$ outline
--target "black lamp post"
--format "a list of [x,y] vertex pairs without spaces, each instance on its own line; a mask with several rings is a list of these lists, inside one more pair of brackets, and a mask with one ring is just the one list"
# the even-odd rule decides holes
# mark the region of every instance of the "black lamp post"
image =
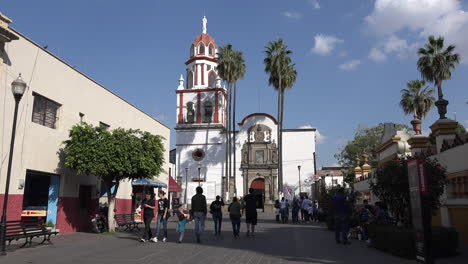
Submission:
[[9,190],[11,172],[13,155],[14,151],[14,144],[15,140],[16,128],[18,109],[19,103],[25,91],[27,86],[25,82],[21,79],[21,74],[19,74],[18,78],[12,82],[11,86],[13,95],[15,100],[15,106],[13,122],[11,140],[7,173],[5,189],[2,214],[0,228],[0,242],[1,244],[0,255],[6,255],[6,242],[5,238],[6,232],[6,220]]
[[198,177],[199,187],[201,184],[201,166],[199,163],[198,168]]
[[185,168],[186,177],[185,178],[185,187],[184,202],[185,206],[187,206],[187,195],[188,179],[188,168]]
[[299,194],[301,194],[301,165],[298,165],[299,180]]

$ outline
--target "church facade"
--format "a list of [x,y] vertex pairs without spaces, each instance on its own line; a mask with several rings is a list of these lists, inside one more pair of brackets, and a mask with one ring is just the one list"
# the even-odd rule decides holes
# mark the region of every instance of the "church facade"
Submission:
[[303,181],[315,174],[315,128],[291,129],[283,129],[283,181],[285,185],[284,190],[278,190],[278,165],[277,122],[273,116],[265,113],[252,113],[241,120],[236,131],[236,153],[229,153],[232,157],[231,169],[236,171],[236,176],[226,180],[226,116],[227,92],[222,86],[222,82],[218,75],[216,56],[218,47],[214,39],[206,33],[206,18],[203,18],[203,33],[196,36],[190,47],[189,58],[185,63],[186,67],[185,78],[181,75],[176,92],[177,98],[176,121],[176,172],[177,180],[182,188],[181,203],[190,203],[190,199],[195,192],[196,186],[202,186],[208,202],[214,200],[217,194],[228,200],[234,196],[241,197],[247,194],[249,188],[253,188],[259,199],[258,207],[265,208],[272,208],[274,200],[278,199],[278,193],[290,194],[302,192],[310,193],[310,186],[302,186],[299,191],[299,177]]

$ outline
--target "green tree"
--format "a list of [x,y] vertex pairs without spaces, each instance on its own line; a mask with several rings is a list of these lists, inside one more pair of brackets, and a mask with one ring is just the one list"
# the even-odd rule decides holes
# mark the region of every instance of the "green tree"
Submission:
[[[369,154],[369,160],[371,161],[376,159],[376,151],[377,147],[381,144],[381,138],[383,134],[384,128],[384,124],[382,123],[377,126],[368,128],[359,127],[356,132],[353,139],[347,142],[347,144],[341,149],[339,153],[335,154],[335,157],[342,166],[345,167],[353,168],[357,166],[356,161],[356,157],[360,157],[364,154]],[[402,124],[396,124],[396,130],[409,129],[408,125]]]
[[454,70],[456,65],[460,63],[460,54],[454,53],[455,47],[454,45],[450,45],[444,50],[444,38],[440,36],[437,39],[433,36],[429,36],[428,41],[422,49],[421,47],[418,51],[419,58],[417,64],[418,69],[421,73],[423,80],[433,82],[437,88],[438,92],[438,100],[435,105],[438,105],[439,114],[441,119],[446,119],[445,115],[446,113],[446,105],[449,103],[443,99],[442,84],[443,81],[451,79],[451,75]]
[[278,126],[277,130],[278,138],[278,188],[280,192],[283,191],[283,179],[282,156],[282,131],[284,107],[284,91],[293,87],[297,77],[297,72],[294,68],[295,64],[293,64],[290,56],[293,52],[284,44],[282,38],[268,43],[264,52],[266,56],[264,59],[265,68],[265,72],[269,74],[269,85],[274,87],[278,92]]
[[[236,164],[236,149],[235,140],[236,134],[231,132],[235,131],[236,119],[236,100],[237,82],[245,76],[246,67],[242,52],[233,50],[231,43],[223,46],[218,49],[218,65],[217,67],[219,76],[228,83],[228,107],[226,107],[227,124],[226,125],[226,164],[225,168],[226,172],[226,190],[229,190],[229,180],[231,176],[232,166],[231,158],[233,149],[234,155],[234,164]],[[236,170],[234,165],[234,182],[236,177]],[[231,140],[231,134],[233,138]]]
[[[84,123],[80,123],[72,127],[69,132],[69,139],[63,142],[64,146],[63,151],[65,155],[65,165],[70,168],[76,171],[78,175],[94,175],[100,178],[106,189],[109,209],[108,212],[109,226],[109,230],[114,231],[115,227],[113,222],[114,216],[115,198],[121,181],[127,179],[152,178],[158,175],[163,171],[164,157],[163,137],[138,130],[118,128],[111,131]],[[112,192],[112,186],[115,186]]]
[[[407,83],[407,89],[401,89],[401,96],[400,105],[405,114],[413,114],[414,120],[411,122],[420,124],[422,119],[427,116],[434,104],[435,99],[433,95],[435,91],[430,87],[425,85],[425,81],[417,80],[412,80]],[[414,129],[417,135],[421,134],[420,126],[419,128]]]

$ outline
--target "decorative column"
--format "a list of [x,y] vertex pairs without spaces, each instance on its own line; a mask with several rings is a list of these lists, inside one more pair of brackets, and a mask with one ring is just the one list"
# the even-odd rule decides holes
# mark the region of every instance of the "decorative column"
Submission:
[[426,149],[430,144],[430,142],[429,137],[424,136],[420,135],[416,135],[414,136],[413,136],[407,141],[408,143],[411,147],[411,154],[414,155],[412,156],[417,155]]
[[195,64],[195,85],[198,85],[198,64]]
[[199,91],[197,94],[197,108],[196,119],[196,123],[199,124],[201,123],[201,94]]
[[183,113],[183,105],[184,107],[183,100],[183,93],[179,93],[179,107],[178,120],[178,124],[182,124],[184,122]]
[[201,71],[201,84],[204,85],[205,85],[204,78],[204,69],[205,67],[203,63],[201,65],[200,63]]
[[444,140],[453,139],[454,139],[456,135],[456,131],[458,124],[457,122],[449,119],[438,119],[434,124],[430,126],[432,133],[435,137],[436,139],[436,143],[437,153],[441,153],[441,148]]
[[219,112],[218,107],[219,109],[218,91],[215,91],[215,104],[214,108],[215,106],[214,119],[214,123],[219,123]]

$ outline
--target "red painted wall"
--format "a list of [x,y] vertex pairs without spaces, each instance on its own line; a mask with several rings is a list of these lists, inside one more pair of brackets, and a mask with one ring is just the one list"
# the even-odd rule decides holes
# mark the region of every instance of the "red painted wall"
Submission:
[[[21,194],[10,194],[8,197],[7,218],[7,220],[20,220],[21,218],[22,207],[23,201],[23,195]],[[5,194],[0,194],[0,216],[3,209],[4,195]]]
[[89,217],[90,213],[97,212],[98,208],[98,199],[92,200],[91,208],[84,209],[80,209],[79,197],[59,197],[58,205],[57,220],[57,228],[60,229],[60,233],[83,232],[90,230],[90,221]]
[[116,214],[128,214],[133,213],[132,206],[132,200],[130,199],[116,199],[115,206]]

